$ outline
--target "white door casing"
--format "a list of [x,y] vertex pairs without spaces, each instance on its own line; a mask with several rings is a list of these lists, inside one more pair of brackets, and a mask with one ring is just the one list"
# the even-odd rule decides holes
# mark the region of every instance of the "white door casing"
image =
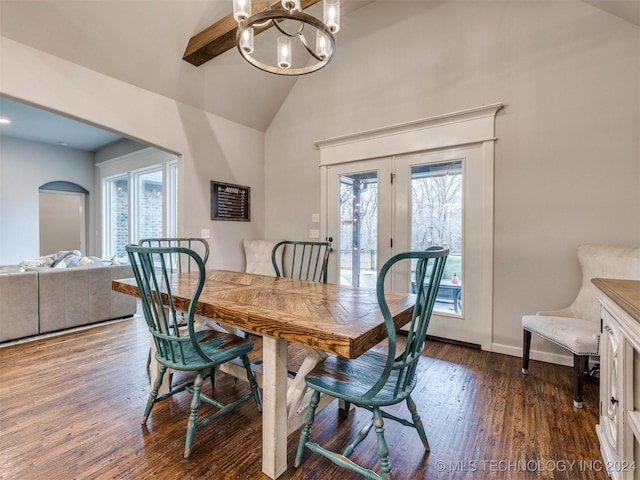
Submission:
[[[493,284],[493,199],[495,116],[503,104],[494,104],[449,114],[316,142],[321,154],[321,236],[325,237],[337,235],[329,207],[334,190],[336,173],[370,169],[373,164],[381,172],[395,172],[399,177],[395,184],[409,183],[404,177],[413,156],[406,155],[420,152],[421,157],[433,159],[462,159],[465,171],[464,259],[465,263],[464,314],[454,317],[435,315],[428,334],[481,345],[482,350],[491,350],[492,338]],[[408,216],[391,208],[393,248],[388,254],[378,253],[382,262],[392,254],[408,249]],[[396,200],[390,202],[397,205],[404,194],[400,191]],[[384,248],[388,240],[380,238],[379,247]],[[379,236],[384,235],[385,225],[379,225]],[[329,269],[337,277],[338,267]],[[385,208],[383,199],[381,190],[381,208]],[[339,255],[333,255],[335,263]]]

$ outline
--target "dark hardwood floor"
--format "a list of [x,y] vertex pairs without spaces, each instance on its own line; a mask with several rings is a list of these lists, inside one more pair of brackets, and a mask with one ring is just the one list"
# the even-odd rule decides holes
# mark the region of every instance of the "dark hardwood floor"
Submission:
[[[0,348],[0,480],[106,479],[268,479],[261,472],[261,415],[249,401],[235,411],[196,433],[192,457],[184,460],[183,453],[189,397],[187,393],[155,406],[146,427],[139,424],[150,387],[145,366],[150,341],[143,320],[138,318]],[[385,425],[394,479],[607,479],[594,429],[598,415],[598,385],[586,383],[583,409],[572,408],[571,368],[531,361],[529,376],[520,375],[521,359],[431,340],[420,364],[420,377],[414,396],[431,444],[431,453],[425,454],[415,431],[389,421]],[[338,450],[369,420],[367,411],[356,411],[343,419],[334,403],[318,415],[311,438]],[[280,479],[362,479],[307,451],[301,468],[292,468],[299,431],[289,437],[289,469]],[[376,467],[375,438],[371,434],[352,456],[358,463]],[[243,381],[233,391],[231,378],[219,373],[217,388],[218,394],[233,396],[249,390]],[[292,347],[290,354],[295,364],[297,351]]]

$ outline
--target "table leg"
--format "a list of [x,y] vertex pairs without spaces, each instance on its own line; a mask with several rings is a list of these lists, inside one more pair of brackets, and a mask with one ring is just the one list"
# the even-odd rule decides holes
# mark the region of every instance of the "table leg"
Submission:
[[319,361],[323,361],[327,356],[326,353],[306,347],[305,346],[306,354],[301,365],[296,374],[295,378],[289,385],[287,393],[287,408],[289,416],[293,416],[295,411],[299,408],[307,389],[305,383],[305,377],[316,365]]
[[263,343],[263,435],[262,444],[263,448],[262,471],[271,478],[275,479],[287,470],[287,389],[288,385],[287,374],[287,342],[273,337],[263,336]]

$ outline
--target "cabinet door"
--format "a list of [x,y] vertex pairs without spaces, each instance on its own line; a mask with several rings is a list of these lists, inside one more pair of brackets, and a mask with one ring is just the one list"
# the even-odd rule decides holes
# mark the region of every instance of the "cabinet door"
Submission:
[[[606,309],[602,309],[603,327],[601,338],[600,405],[600,419],[599,432],[602,453],[605,461],[609,464],[617,462],[622,444],[621,414],[622,408],[621,402],[622,398],[621,379],[620,371],[623,366],[623,340],[619,330],[614,320]],[[619,478],[619,472],[610,472],[613,478]]]

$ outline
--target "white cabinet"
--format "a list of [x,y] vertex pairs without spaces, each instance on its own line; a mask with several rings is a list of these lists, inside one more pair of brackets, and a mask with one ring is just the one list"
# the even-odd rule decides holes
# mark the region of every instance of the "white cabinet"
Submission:
[[640,282],[633,281],[594,279],[593,283],[604,293],[600,298],[601,306],[602,330],[600,350],[600,418],[596,430],[600,442],[603,464],[611,478],[618,480],[640,479],[640,468],[636,469],[636,460],[640,460],[640,311],[633,304],[638,299],[640,306]]
[[[603,304],[602,311],[602,330],[600,350],[601,354],[600,377],[600,423],[595,427],[599,438],[603,457],[606,465],[614,465],[620,461],[620,452],[624,443],[622,436],[624,431],[623,416],[619,413],[624,406],[624,402],[620,402],[624,388],[620,383],[624,379],[623,368],[624,357],[623,352],[625,339],[621,336],[617,323]],[[608,469],[613,479],[624,478],[618,470]]]

